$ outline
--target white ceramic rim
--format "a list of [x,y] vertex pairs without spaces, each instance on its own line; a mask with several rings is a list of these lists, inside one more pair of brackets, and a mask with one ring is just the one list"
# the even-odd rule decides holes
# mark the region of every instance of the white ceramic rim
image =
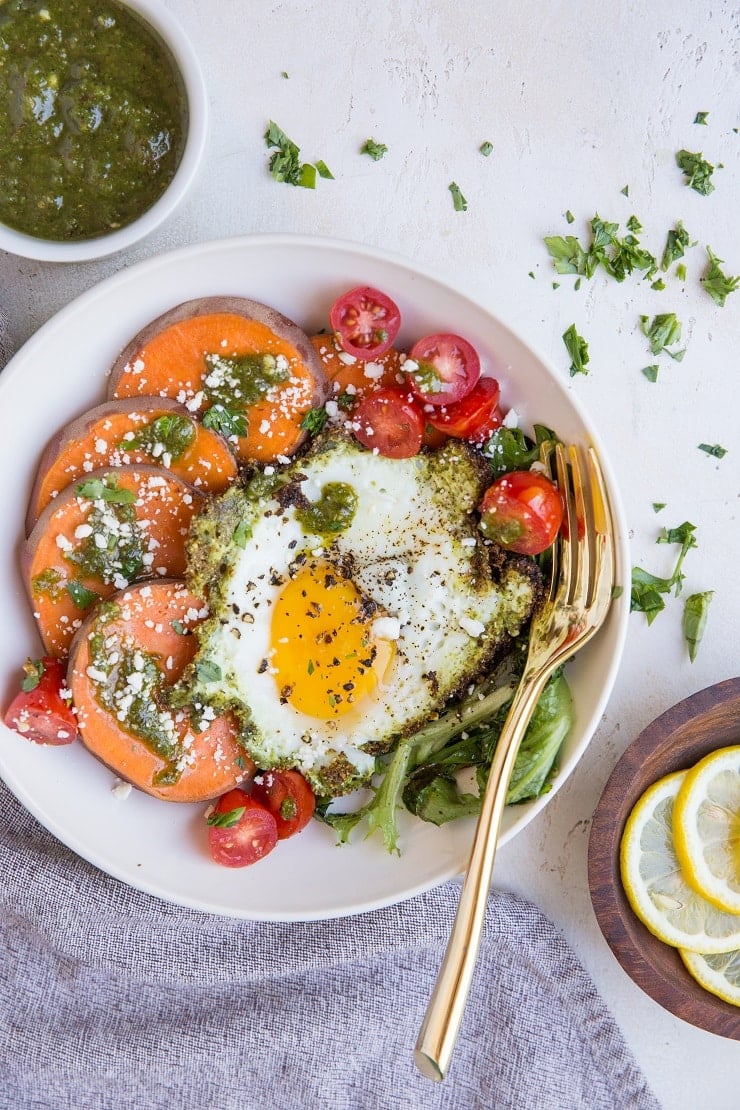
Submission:
[[[409,279],[418,276],[462,300],[487,317],[526,350],[545,368],[558,392],[562,392],[582,426],[587,440],[595,447],[601,460],[616,523],[617,583],[629,583],[630,556],[626,523],[613,473],[599,436],[578,400],[551,361],[527,343],[497,315],[479,301],[442,280],[436,272],[400,255],[352,241],[287,234],[236,237],[195,244],[150,258],[109,277],[67,305],[35,333],[7,366],[1,378],[6,381],[24,374],[28,360],[73,318],[131,282],[139,286],[139,274],[177,267],[178,272],[202,254],[291,249],[353,255],[401,269]],[[247,904],[226,907],[216,899],[180,890],[176,895],[129,866],[112,866],[89,837],[79,838],[43,810],[26,781],[15,775],[0,756],[0,768],[4,781],[27,809],[63,843],[103,871],[141,891],[202,911],[254,920],[283,921],[310,921],[366,912],[410,898],[458,876],[464,868],[468,849],[460,848],[437,869],[432,878],[423,878],[384,895],[355,900],[352,904],[295,911],[280,910],[262,911]],[[599,676],[600,686],[589,713],[579,724],[580,738],[563,760],[548,793],[519,807],[509,807],[498,843],[503,846],[528,825],[567,780],[593,737],[616,679],[626,637],[629,612],[629,589],[625,587],[621,595],[615,598],[607,622],[612,648]],[[595,650],[601,637],[597,635],[592,644]],[[473,820],[463,823],[472,831]]]
[[132,245],[149,234],[174,212],[187,193],[197,174],[205,148],[208,124],[208,96],[200,64],[192,44],[171,12],[158,0],[116,0],[137,13],[158,35],[169,49],[181,76],[187,102],[188,116],[186,142],[180,162],[171,182],[157,201],[133,222],[112,233],[86,240],[68,243],[42,239],[20,232],[0,223],[0,249],[30,259],[53,262],[77,262],[105,257]]

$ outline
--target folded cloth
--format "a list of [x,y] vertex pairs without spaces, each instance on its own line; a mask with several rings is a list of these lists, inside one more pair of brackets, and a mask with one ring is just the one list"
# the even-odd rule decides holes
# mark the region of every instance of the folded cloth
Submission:
[[4,950],[0,970],[0,1105],[15,1110],[118,1110],[162,1107],[167,1110],[289,1110],[327,1106],[337,1110],[382,1110],[399,1107],[514,1110],[653,1110],[657,1105],[596,988],[560,933],[533,905],[514,894],[494,891],[490,898],[482,949],[455,1054],[446,1081],[438,1086],[418,1075],[412,1060],[413,1048],[457,903],[458,889],[454,882],[391,907],[345,919],[296,924],[248,922],[215,916],[172,905],[130,888],[76,857],[33,819],[0,782],[0,926]]

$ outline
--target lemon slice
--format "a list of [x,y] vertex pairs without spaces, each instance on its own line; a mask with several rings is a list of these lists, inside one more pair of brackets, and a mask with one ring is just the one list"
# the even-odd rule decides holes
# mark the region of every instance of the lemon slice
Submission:
[[701,986],[730,1004],[740,1007],[740,951],[731,951],[726,953],[709,955],[683,950],[678,951],[689,972]]
[[636,804],[627,821],[621,843],[620,860],[622,880],[627,897],[635,913],[650,931],[669,945],[701,953],[721,953],[740,948],[740,917],[720,910],[701,896],[685,881],[673,842],[672,821],[675,798],[688,772],[682,771],[666,776],[648,789]]
[[740,915],[740,745],[718,749],[700,761],[687,773],[674,804],[673,829],[676,852],[687,881],[700,894],[722,910]]

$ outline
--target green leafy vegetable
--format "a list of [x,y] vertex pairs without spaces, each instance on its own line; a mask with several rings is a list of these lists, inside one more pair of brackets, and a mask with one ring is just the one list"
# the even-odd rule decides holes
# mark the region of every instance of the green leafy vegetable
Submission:
[[683,149],[676,154],[676,163],[684,174],[686,179],[685,184],[705,197],[714,191],[714,185],[711,180],[715,167],[704,159],[702,153],[693,153]]
[[173,460],[179,459],[193,442],[196,435],[195,423],[191,418],[177,414],[164,414],[145,424],[131,437],[120,442],[119,447],[124,450],[134,447],[145,451],[154,457],[159,458],[166,454]]
[[72,601],[76,608],[82,611],[86,610],[95,602],[99,600],[99,595],[93,591],[86,588],[76,580],[70,580],[66,585],[66,589]]
[[676,268],[676,276],[679,281],[685,281],[687,273],[685,264],[679,263]]
[[248,420],[245,413],[234,411],[221,403],[214,405],[205,412],[202,419],[203,426],[212,430],[228,438],[235,436],[246,436],[248,432]]
[[727,277],[719,267],[723,260],[714,255],[710,247],[706,247],[709,260],[707,268],[700,281],[706,291],[719,307],[724,307],[728,295],[736,290],[740,284],[740,276]]
[[666,507],[666,503],[657,503],[653,502],[652,507],[654,512],[657,513]]
[[264,135],[267,147],[274,150],[269,161],[268,168],[273,178],[277,181],[300,187],[315,189],[317,169],[321,176],[332,176],[323,162],[313,164],[301,161],[300,149],[282,130],[272,119]]
[[709,455],[719,459],[723,458],[727,453],[727,449],[718,444],[712,444],[700,443],[697,448]]
[[571,360],[571,364],[569,372],[571,377],[578,373],[587,374],[586,366],[589,361],[588,344],[578,333],[574,323],[565,332],[562,337]]
[[39,684],[45,672],[44,664],[42,660],[31,660],[30,658],[25,661],[22,668],[24,675],[21,684],[21,690],[24,692],[29,692],[35,689]]
[[666,244],[661,261],[661,270],[666,272],[672,264],[684,256],[685,248],[690,245],[689,236],[680,219],[676,224],[675,228],[668,231]]
[[334,180],[334,176],[326,164],[323,160],[317,160],[315,167],[320,177],[326,179]]
[[702,638],[707,624],[709,606],[715,591],[706,591],[690,595],[685,601],[682,625],[684,637],[687,644],[690,661],[694,662]]
[[575,220],[573,213],[568,209],[565,214],[566,221],[571,225]]
[[708,113],[707,111],[698,111],[694,119],[694,124],[703,125],[707,125]]
[[620,191],[625,197],[629,197],[629,185],[625,185]]
[[642,373],[651,383],[655,383],[657,380],[658,372],[659,368],[657,364],[652,364],[642,368]]
[[485,157],[489,157],[493,150],[493,144],[489,141],[484,141],[479,148],[480,153]]
[[555,433],[543,425],[534,425],[534,440],[527,438],[520,429],[501,426],[495,430],[485,446],[484,451],[496,478],[513,470],[529,469],[533,463],[540,458],[542,444],[546,442],[558,442]]
[[640,315],[640,326],[643,333],[649,340],[651,354],[656,355],[664,351],[676,361],[680,361],[685,353],[685,349],[677,351],[668,350],[669,347],[681,341],[682,325],[674,313],[657,314],[652,319],[644,315]]
[[372,160],[377,161],[381,160],[388,151],[388,147],[385,144],[377,142],[371,138],[365,141],[360,150],[360,153],[369,156]]
[[645,613],[648,624],[651,624],[657,615],[666,606],[662,596],[674,592],[674,597],[679,595],[684,578],[682,568],[685,557],[690,549],[697,546],[695,535],[695,526],[687,522],[676,528],[663,530],[657,541],[659,543],[681,544],[681,548],[672,574],[667,578],[654,575],[639,567],[632,568],[631,587],[631,610]]
[[214,811],[205,819],[208,826],[220,828],[232,828],[237,824],[246,811],[246,806],[241,806],[225,812],[219,813]]
[[454,209],[458,212],[467,210],[467,201],[456,182],[452,181],[449,186],[449,190],[452,194]]
[[590,279],[600,266],[619,283],[635,270],[646,271],[646,277],[652,278],[657,269],[656,258],[641,246],[636,234],[642,229],[636,217],[632,216],[628,222],[628,234],[620,238],[618,223],[604,221],[597,213],[591,221],[591,243],[584,247],[575,236],[549,236],[544,240],[558,273],[564,274],[571,273]]
[[89,479],[80,483],[76,487],[76,495],[91,501],[103,501],[111,504],[128,505],[136,501],[136,493],[132,490],[124,489],[118,487],[116,480],[113,476],[108,475],[103,478]]
[[320,407],[311,409],[307,412],[302,421],[300,427],[311,434],[315,434],[322,430],[326,423],[328,418],[325,408]]

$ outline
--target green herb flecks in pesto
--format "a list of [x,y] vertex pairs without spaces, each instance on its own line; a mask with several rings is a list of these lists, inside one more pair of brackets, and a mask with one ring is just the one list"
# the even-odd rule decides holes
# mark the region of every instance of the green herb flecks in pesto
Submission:
[[276,355],[266,352],[229,357],[216,354],[206,354],[205,359],[208,371],[203,383],[205,397],[212,407],[218,406],[231,415],[243,412],[265,397],[272,387],[287,380],[290,374],[288,360],[282,355]]
[[296,517],[306,531],[320,535],[335,534],[345,531],[351,524],[357,509],[358,499],[354,488],[344,482],[329,482],[323,487],[319,501],[296,507]]
[[31,584],[31,588],[33,596],[45,595],[51,599],[56,600],[62,595],[64,587],[62,575],[56,568],[50,567],[33,577]]
[[145,536],[137,522],[133,491],[118,488],[113,477],[103,479],[92,479],[77,485],[76,492],[79,499],[91,500],[93,504],[85,519],[85,535],[75,537],[79,540],[72,549],[64,553],[65,560],[81,571],[83,575],[120,587],[124,580],[128,583],[140,575],[145,566]]
[[41,4],[23,0],[5,0],[0,6],[0,219],[9,226],[39,238],[57,241],[90,240],[131,223],[154,204],[174,177],[184,146],[187,102],[175,64],[165,45],[129,7],[112,0],[46,0]]
[[118,445],[123,451],[135,448],[144,451],[154,459],[175,461],[182,457],[194,441],[196,434],[195,422],[190,418],[175,413],[160,416],[145,424],[134,433],[122,440]]

